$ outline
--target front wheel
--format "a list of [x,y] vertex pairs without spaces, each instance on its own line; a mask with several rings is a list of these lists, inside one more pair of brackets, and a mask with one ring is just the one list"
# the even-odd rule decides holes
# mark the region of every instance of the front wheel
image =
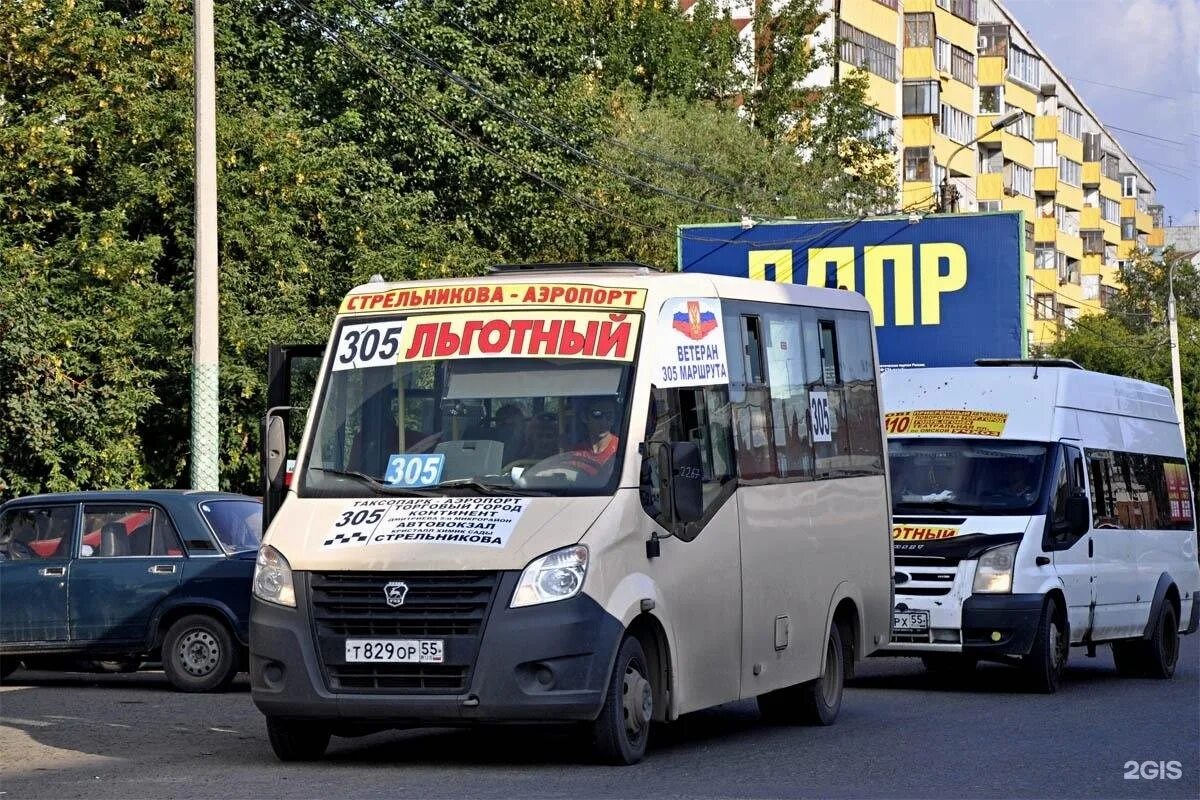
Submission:
[[645,656],[639,641],[634,636],[626,636],[619,649],[601,712],[592,727],[592,744],[594,752],[603,762],[618,765],[631,765],[641,760],[646,751],[653,711],[654,695],[653,676],[648,668]]
[[167,632],[162,647],[162,660],[164,671],[174,687],[185,692],[204,692],[225,689],[237,674],[239,654],[229,629],[220,621],[207,615],[193,614],[182,618],[173,624]]
[[1023,666],[1026,672],[1029,687],[1036,692],[1047,694],[1055,693],[1060,682],[1068,658],[1069,634],[1065,625],[1065,615],[1061,613],[1059,603],[1052,596],[1044,604],[1035,639],[1029,654],[1024,657]]
[[795,686],[787,687],[758,696],[757,701],[760,712],[768,721],[787,724],[800,724],[825,726],[833,724],[839,712],[843,697],[845,671],[844,648],[839,627],[835,623],[830,629],[825,650],[824,670],[821,677]]
[[315,722],[267,717],[267,727],[269,740],[273,750],[279,760],[284,762],[315,761],[323,756],[328,746],[331,736],[331,729],[326,725]]

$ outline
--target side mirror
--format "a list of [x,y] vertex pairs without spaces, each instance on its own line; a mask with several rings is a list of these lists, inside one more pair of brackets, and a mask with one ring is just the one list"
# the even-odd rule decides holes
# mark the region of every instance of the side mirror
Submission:
[[1087,532],[1090,526],[1091,516],[1089,502],[1087,496],[1083,494],[1074,494],[1067,497],[1065,512],[1071,538],[1077,538]]
[[263,471],[267,491],[279,491],[284,487],[285,477],[287,440],[286,425],[283,418],[272,409],[265,418],[264,423],[265,432],[264,437]]
[[675,523],[687,523],[699,520],[703,515],[702,478],[703,470],[698,446],[692,442],[676,442],[663,446],[659,451],[660,464],[659,477],[662,486],[660,494],[664,501],[664,513]]

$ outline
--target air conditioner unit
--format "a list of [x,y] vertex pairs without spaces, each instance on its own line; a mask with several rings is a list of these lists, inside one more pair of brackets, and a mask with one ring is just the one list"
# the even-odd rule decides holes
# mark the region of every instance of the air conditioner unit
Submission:
[[1011,197],[1015,197],[1019,195],[1019,192],[1010,186],[1005,186],[1003,190],[1005,195]]

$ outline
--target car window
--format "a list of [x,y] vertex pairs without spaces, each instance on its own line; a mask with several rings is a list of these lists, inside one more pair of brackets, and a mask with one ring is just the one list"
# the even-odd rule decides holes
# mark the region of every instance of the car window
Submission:
[[75,518],[75,508],[70,506],[45,508],[22,508],[7,510],[0,521],[0,557],[11,560],[28,559],[59,558],[69,557],[72,538],[72,528]]
[[202,513],[212,527],[223,546],[230,550],[239,550],[258,549],[261,540],[262,524],[262,503],[252,500],[220,500],[202,502],[199,507]]
[[158,507],[140,504],[105,505],[84,505],[83,541],[81,556],[98,558],[152,556],[181,556],[184,552],[177,533],[167,514]]

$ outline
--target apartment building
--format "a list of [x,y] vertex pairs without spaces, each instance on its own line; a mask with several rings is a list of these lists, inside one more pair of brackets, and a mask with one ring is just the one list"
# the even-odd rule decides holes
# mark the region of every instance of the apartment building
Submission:
[[[1155,203],[1155,184],[1031,38],[1011,12],[996,0],[826,0],[827,19],[818,35],[828,40],[837,37],[840,57],[836,70],[862,70],[868,77],[868,97],[876,112],[876,130],[890,134],[897,154],[898,208],[913,211],[956,210],[960,212],[1022,210],[1026,216],[1025,257],[1030,346],[1046,346],[1079,317],[1103,312],[1118,288],[1118,265],[1135,247],[1163,245],[1162,207]],[[717,4],[727,10],[748,38],[757,0],[723,0]],[[1016,118],[999,130],[993,127],[1012,113]],[[681,0],[681,8],[689,8],[694,0]],[[827,73],[819,81],[837,79]]]

